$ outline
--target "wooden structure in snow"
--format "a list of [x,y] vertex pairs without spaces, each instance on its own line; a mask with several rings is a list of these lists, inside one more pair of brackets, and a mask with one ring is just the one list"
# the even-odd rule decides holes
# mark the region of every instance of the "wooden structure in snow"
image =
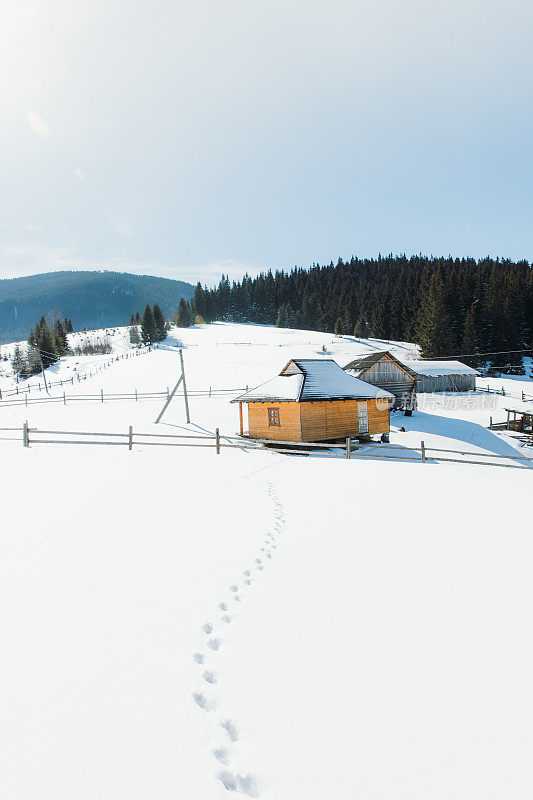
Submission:
[[533,409],[524,410],[508,409],[504,409],[507,413],[507,418],[506,422],[502,423],[491,424],[491,429],[496,430],[511,430],[525,433],[531,437],[533,434]]
[[475,390],[475,380],[479,373],[471,367],[455,360],[430,361],[420,360],[401,362],[416,375],[416,392],[421,393],[446,392],[466,392]]
[[378,351],[356,359],[347,364],[344,369],[349,375],[374,385],[393,394],[395,398],[394,408],[408,410],[416,407],[416,388],[417,374],[406,366],[388,351]]
[[390,393],[347,374],[333,359],[292,359],[277,377],[249,391],[232,401],[240,406],[240,433],[244,434],[243,413],[243,403],[248,407],[248,434],[250,438],[294,442],[314,442],[343,440],[349,437],[366,437],[389,432],[389,410],[395,397]]

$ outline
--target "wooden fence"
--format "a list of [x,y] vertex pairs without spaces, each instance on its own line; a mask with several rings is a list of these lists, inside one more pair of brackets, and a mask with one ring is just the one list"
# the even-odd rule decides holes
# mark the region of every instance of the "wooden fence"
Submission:
[[533,401],[533,395],[529,395],[522,391],[519,393],[513,393],[506,390],[503,386],[500,390],[487,387],[482,387],[476,386],[476,392],[482,392],[504,396],[509,397],[520,400],[523,402]]
[[[104,392],[103,388],[98,393],[88,394],[67,394],[64,390],[61,394],[39,396],[26,393],[22,396],[8,398],[0,400],[0,409],[7,407],[22,405],[26,407],[35,404],[57,403],[66,405],[72,402],[85,402],[132,401],[160,399],[169,397],[169,386],[165,390],[144,392],[135,389],[130,392],[122,392],[116,393]],[[188,397],[206,397],[227,396],[247,391],[243,388],[233,389],[218,389],[210,387],[206,389],[195,389],[187,391]]]
[[[369,459],[378,460],[387,459],[424,464],[446,462],[524,469],[533,469],[533,457],[484,453],[467,450],[457,450],[429,447],[422,440],[419,447],[415,447],[373,442],[362,444],[351,438],[340,444],[288,442],[279,440],[249,440],[243,437],[222,435],[217,427],[214,434],[192,434],[146,433],[133,430],[133,426],[129,426],[128,431],[116,432],[43,430],[30,427],[27,422],[21,427],[0,427],[0,441],[20,441],[25,448],[41,444],[52,445],[98,445],[125,446],[131,451],[135,445],[144,447],[149,446],[193,447],[212,448],[218,455],[226,448],[263,452],[272,452],[296,456],[310,456],[341,457],[347,459]],[[464,456],[459,458],[449,456]],[[519,463],[504,463],[510,461]]]
[[[151,351],[152,347],[148,346],[146,347],[133,349],[121,354],[111,354],[107,360],[99,362],[91,369],[83,373],[76,370],[69,378],[65,378],[55,381],[47,380],[45,385],[44,380],[31,383],[18,383],[11,389],[0,389],[0,400],[13,396],[23,395],[28,394],[46,391],[46,387],[50,388],[55,387],[61,387],[71,384],[78,383],[94,376],[100,373],[116,362],[146,354]],[[59,363],[60,359],[54,363]]]

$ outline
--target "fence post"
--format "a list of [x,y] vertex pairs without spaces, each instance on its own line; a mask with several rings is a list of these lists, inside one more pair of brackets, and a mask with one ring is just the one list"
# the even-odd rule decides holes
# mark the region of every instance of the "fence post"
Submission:
[[351,458],[351,441],[349,437],[346,440],[346,458],[349,459]]
[[491,415],[490,417],[490,420],[489,429],[492,430],[493,419]]
[[220,437],[219,428],[216,428],[216,432],[215,436],[216,440],[216,453],[219,454],[220,454]]
[[28,404],[27,399],[27,393],[25,396],[25,406],[27,407]]
[[135,389],[135,399],[137,402],[137,389]]
[[211,398],[211,391],[212,387],[210,385],[209,390],[209,398]]
[[133,442],[133,428],[130,424],[129,429],[128,446],[129,450],[132,450]]
[[421,441],[421,459],[422,463],[425,463],[426,461],[426,457],[425,446],[424,441]]
[[66,405],[66,396],[64,391],[63,393],[64,405]]
[[23,425],[23,447],[29,447],[28,423],[26,420]]
[[102,404],[104,402],[103,389],[101,389],[101,400]]

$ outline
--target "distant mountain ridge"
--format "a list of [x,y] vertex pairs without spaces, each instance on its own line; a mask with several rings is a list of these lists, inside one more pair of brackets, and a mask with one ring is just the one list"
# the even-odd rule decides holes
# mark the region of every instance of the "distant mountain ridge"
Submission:
[[49,319],[69,317],[77,331],[85,326],[89,329],[128,324],[131,313],[138,309],[141,314],[147,303],[151,305],[157,302],[165,315],[169,316],[176,310],[181,298],[191,299],[195,288],[187,282],[165,278],[109,271],[60,271],[17,278],[0,280],[0,343],[25,339],[42,314]]

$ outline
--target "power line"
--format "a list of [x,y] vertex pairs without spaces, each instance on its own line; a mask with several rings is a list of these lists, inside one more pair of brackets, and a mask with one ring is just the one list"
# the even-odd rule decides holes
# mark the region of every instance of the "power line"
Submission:
[[458,354],[431,359],[437,361],[441,360],[461,358],[474,357],[514,353],[520,353],[533,352],[533,348],[527,348],[526,349],[516,350],[498,351],[479,353],[463,354],[457,355]]

